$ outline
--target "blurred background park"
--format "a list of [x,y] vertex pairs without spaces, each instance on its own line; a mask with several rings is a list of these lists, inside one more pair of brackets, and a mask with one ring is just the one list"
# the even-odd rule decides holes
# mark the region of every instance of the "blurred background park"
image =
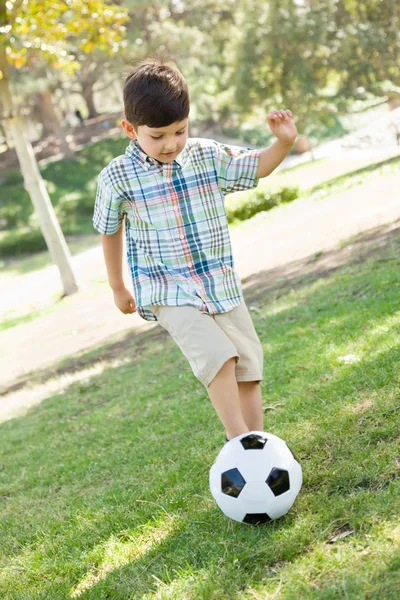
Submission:
[[[123,0],[117,2],[70,0],[0,0],[0,540],[0,596],[9,600],[84,598],[119,600],[263,600],[398,599],[400,586],[399,347],[400,145],[400,3],[394,0]],[[117,312],[109,287],[98,235],[91,226],[98,173],[113,157],[123,153],[129,141],[121,131],[123,75],[139,60],[155,54],[173,57],[188,81],[191,99],[190,134],[241,146],[264,147],[273,141],[264,117],[273,108],[291,109],[300,135],[281,166],[254,190],[228,195],[226,205],[236,266],[268,366],[262,386],[267,429],[291,442],[303,467],[304,487],[290,516],[262,530],[239,528],[220,515],[208,496],[207,467],[224,439],[205,392],[197,383],[179,351],[157,325]]]
[[[273,107],[290,108],[295,116],[299,135],[287,165],[352,149],[377,157],[400,148],[400,127],[399,22],[399,4],[393,1],[313,0],[227,0],[157,1],[124,0],[113,4],[100,2],[2,2],[3,10],[0,23],[2,61],[0,85],[3,107],[0,124],[0,253],[3,259],[42,250],[46,245],[29,193],[25,190],[12,132],[16,115],[20,118],[23,132],[32,146],[58,219],[66,236],[92,233],[90,221],[97,174],[111,157],[123,152],[126,144],[120,129],[122,82],[128,66],[149,55],[162,53],[173,56],[187,79],[191,94],[191,134],[257,147],[268,145],[272,138],[264,117]],[[26,155],[20,151],[28,179],[32,178]],[[22,131],[15,128],[14,137],[21,138]]]

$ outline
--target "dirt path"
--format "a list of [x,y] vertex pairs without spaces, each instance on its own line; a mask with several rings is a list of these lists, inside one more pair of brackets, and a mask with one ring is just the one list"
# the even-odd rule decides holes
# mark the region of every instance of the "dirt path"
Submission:
[[[261,214],[232,232],[232,241],[237,270],[243,279],[254,273],[268,270],[331,248],[350,237],[379,225],[392,223],[400,218],[400,173],[372,179],[339,195],[314,202],[308,199],[300,200],[270,212]],[[0,333],[0,387],[3,391],[15,389],[18,383],[30,373],[54,365],[62,358],[75,355],[114,339],[128,330],[144,330],[154,327],[136,315],[124,316],[114,306],[106,281],[106,276],[100,246],[73,257],[86,287],[82,292],[57,303],[49,313]],[[58,273],[53,266],[20,278],[18,285],[7,293],[8,303],[23,302],[53,294],[59,289]],[[29,404],[29,388],[23,397],[14,398],[12,393],[0,398],[0,420],[9,403]]]

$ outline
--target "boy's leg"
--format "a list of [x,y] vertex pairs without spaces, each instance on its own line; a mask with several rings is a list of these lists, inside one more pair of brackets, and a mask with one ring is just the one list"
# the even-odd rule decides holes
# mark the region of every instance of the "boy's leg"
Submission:
[[233,343],[240,357],[235,369],[237,378],[242,416],[249,430],[264,431],[262,400],[260,382],[263,377],[263,349],[250,314],[245,302],[231,311],[214,316],[219,325]]
[[241,411],[239,391],[235,373],[235,367],[238,356],[235,346],[211,316],[201,313],[194,307],[180,306],[150,306],[156,316],[160,325],[168,331],[190,363],[193,373],[206,388],[213,405],[229,439],[249,430],[243,417]]
[[260,383],[254,381],[252,382],[238,382],[239,393],[241,410],[243,418],[249,430],[258,431],[264,431],[262,397]]
[[[237,328],[234,321],[231,326],[229,313],[222,315],[222,320],[227,321],[228,333],[224,332],[220,325],[224,324],[209,316],[199,313],[196,308],[188,307],[162,306],[151,306],[161,326],[168,331],[188,360],[196,377],[205,385],[212,403],[226,431],[228,439],[251,430],[263,430],[263,415],[260,389],[258,382],[237,382],[236,360],[233,356],[238,350],[226,333],[234,334]],[[242,354],[242,362],[245,362],[246,369],[256,376],[259,370],[249,365],[249,359]],[[214,367],[216,363],[220,364],[221,357],[232,356],[223,363],[216,375],[210,375],[210,370],[215,373]],[[262,361],[262,349],[257,348],[259,343],[256,338],[255,342],[256,348],[255,352],[259,351],[260,357],[253,356],[250,363]],[[238,344],[247,348],[247,340],[243,338],[242,332],[238,330],[239,335]],[[249,315],[247,319],[251,322]]]
[[249,431],[249,429],[242,415],[241,404],[241,399],[239,393],[239,389],[235,374],[235,367],[236,363],[235,358],[230,358],[223,366],[209,385],[207,389],[212,403],[226,431],[226,435],[228,439]]

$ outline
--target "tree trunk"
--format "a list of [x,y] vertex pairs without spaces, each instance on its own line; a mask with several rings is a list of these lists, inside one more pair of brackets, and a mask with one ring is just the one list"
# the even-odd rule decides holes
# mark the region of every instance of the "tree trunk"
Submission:
[[0,104],[2,108],[5,126],[11,133],[24,179],[24,185],[29,194],[37,214],[41,229],[53,261],[58,266],[64,290],[64,295],[70,295],[78,290],[78,285],[72,267],[69,250],[57,219],[46,188],[38,167],[32,146],[26,137],[22,121],[14,112],[11,85],[8,72],[8,64],[4,45],[0,47],[0,70],[3,76],[0,80]]
[[47,91],[41,91],[36,94],[38,100],[36,106],[40,116],[44,128],[43,133],[43,137],[50,135],[54,135],[59,142],[60,142],[61,150],[64,156],[68,158],[73,158],[74,156],[73,152],[66,138],[65,132],[56,112],[52,101],[51,94]]
[[58,118],[56,114],[48,92],[41,91],[36,93],[35,98],[35,105],[34,109],[43,126],[43,137],[46,137],[50,135],[56,134],[57,130],[57,124]]
[[11,149],[13,145],[9,133],[2,123],[0,123],[0,136],[1,134],[4,138],[4,142],[6,146],[7,150]]
[[95,118],[99,114],[95,106],[94,101],[94,97],[93,84],[85,81],[82,84],[82,94],[88,109],[88,119]]

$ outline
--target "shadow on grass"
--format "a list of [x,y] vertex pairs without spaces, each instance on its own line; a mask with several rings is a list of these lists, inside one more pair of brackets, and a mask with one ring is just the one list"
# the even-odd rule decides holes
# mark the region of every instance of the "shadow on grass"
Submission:
[[151,343],[168,339],[168,333],[159,327],[152,327],[143,332],[133,330],[127,334],[115,335],[116,341],[94,349],[88,352],[84,352],[77,356],[69,357],[59,362],[53,367],[48,368],[29,373],[16,381],[6,385],[0,391],[0,397],[4,397],[13,392],[23,389],[36,383],[41,384],[45,383],[50,380],[63,375],[77,373],[83,370],[100,364],[104,361],[107,361],[128,356],[130,351],[135,353],[135,357],[138,358],[146,351],[151,353]]
[[345,243],[333,249],[322,251],[316,254],[267,271],[261,271],[249,276],[242,281],[247,303],[256,302],[260,299],[269,302],[276,300],[296,288],[309,285],[313,281],[327,278],[344,266],[358,265],[369,260],[374,260],[381,262],[400,260],[396,257],[387,258],[381,255],[386,250],[391,248],[393,244],[400,249],[400,219],[392,224],[379,226],[352,238]]
[[[103,373],[91,386],[71,385],[63,395],[50,398],[24,416],[0,426],[3,444],[0,496],[4,510],[5,533],[3,551],[10,556],[11,564],[25,566],[19,576],[24,591],[17,598],[69,597],[81,582],[80,598],[122,599],[163,598],[239,599],[248,586],[268,585],[270,576],[314,551],[315,546],[325,543],[338,523],[350,523],[359,542],[369,535],[379,518],[390,523],[397,518],[399,495],[396,441],[400,424],[398,385],[399,348],[391,336],[398,325],[389,319],[398,309],[399,284],[395,267],[400,228],[380,228],[354,240],[350,246],[269,272],[255,274],[245,281],[246,298],[265,349],[264,399],[281,401],[267,416],[267,429],[291,441],[304,471],[304,487],[293,510],[284,518],[265,527],[253,528],[230,522],[216,508],[208,491],[208,470],[222,444],[223,432],[210,406],[204,388],[196,382],[183,356],[160,327],[135,337],[131,335],[104,348],[64,362],[60,369],[40,373],[41,378],[85,367],[105,357],[130,356],[128,363]],[[378,561],[370,573],[380,590],[389,589],[400,564],[391,561],[384,569]],[[362,339],[360,363],[338,364],[338,354]],[[24,524],[13,520],[13,513],[25,514]],[[364,589],[354,572],[352,587]],[[320,597],[310,589],[299,598]],[[329,573],[329,586],[336,574]]]

